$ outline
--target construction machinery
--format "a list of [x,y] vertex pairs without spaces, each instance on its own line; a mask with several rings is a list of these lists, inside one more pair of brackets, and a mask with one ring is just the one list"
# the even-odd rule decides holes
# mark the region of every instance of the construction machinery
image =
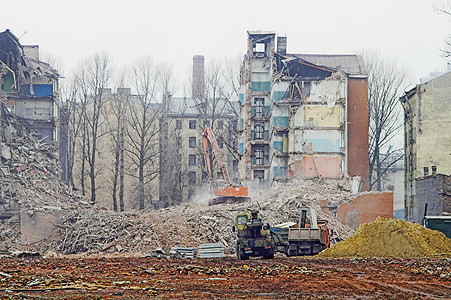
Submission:
[[[266,259],[270,259],[274,258],[274,248],[273,250],[274,242],[270,230],[269,224],[263,224],[261,220],[258,216],[258,210],[247,210],[236,215],[236,228],[237,236],[236,251],[238,259],[242,260],[246,260],[250,257],[256,257],[260,256]],[[232,230],[235,231],[235,225]]]
[[233,226],[233,231],[237,230],[237,240],[236,251],[238,259],[243,260],[249,259],[249,257],[256,257],[261,256],[269,259],[273,258],[275,252],[285,253],[286,256],[310,255],[316,255],[324,249],[330,247],[330,239],[332,232],[327,225],[327,220],[321,220],[317,219],[315,210],[303,207],[300,211],[298,223],[292,222],[283,223],[272,227],[268,224],[263,224],[262,220],[259,218],[257,210],[246,210],[236,215],[236,228]]
[[327,226],[327,220],[317,220],[315,209],[301,208],[298,223],[288,223],[277,225],[271,228],[271,234],[273,235],[275,251],[284,253],[288,256],[307,255],[315,255],[324,249],[330,247],[331,230]]
[[[208,181],[212,189],[217,197],[209,201],[209,205],[213,205],[228,202],[239,202],[248,200],[248,188],[243,186],[240,184],[232,184],[226,163],[223,158],[223,155],[219,148],[218,144],[212,131],[209,127],[205,126],[202,134],[203,140],[204,157],[208,175]],[[213,176],[210,158],[210,145],[214,154],[216,162],[222,174],[222,179],[217,180],[213,180]]]

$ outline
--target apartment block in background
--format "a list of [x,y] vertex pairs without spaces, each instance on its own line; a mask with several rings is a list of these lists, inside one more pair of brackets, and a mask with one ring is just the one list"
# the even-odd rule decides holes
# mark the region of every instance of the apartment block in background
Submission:
[[451,127],[450,113],[451,101],[451,71],[418,85],[406,92],[404,96],[400,98],[404,111],[404,137],[405,144],[404,152],[405,216],[405,220],[421,223],[426,207],[429,215],[443,215],[451,213],[450,197],[451,187],[449,177],[451,173],[451,131],[447,129]]

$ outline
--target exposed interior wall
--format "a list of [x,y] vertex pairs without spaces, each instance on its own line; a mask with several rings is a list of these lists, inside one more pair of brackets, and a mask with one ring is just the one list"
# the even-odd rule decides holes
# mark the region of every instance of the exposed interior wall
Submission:
[[347,143],[348,147],[347,152],[347,169],[350,176],[359,176],[362,178],[361,185],[361,191],[367,191],[369,187],[369,167],[368,144],[368,134],[369,130],[368,117],[368,83],[367,79],[351,78],[348,81],[347,117]]

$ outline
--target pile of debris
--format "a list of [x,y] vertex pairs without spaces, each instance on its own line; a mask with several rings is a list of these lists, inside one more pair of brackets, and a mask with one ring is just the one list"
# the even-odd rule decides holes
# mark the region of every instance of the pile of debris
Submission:
[[15,236],[15,240],[10,240],[9,247],[20,250],[44,253],[50,251],[63,254],[83,253],[87,254],[106,253],[114,253],[126,255],[133,254],[147,255],[153,250],[159,247],[166,249],[173,247],[196,247],[200,244],[207,243],[222,243],[225,248],[225,254],[234,252],[236,235],[232,230],[237,213],[250,208],[259,210],[263,221],[273,226],[281,222],[298,221],[300,208],[306,206],[315,208],[320,219],[328,220],[328,226],[334,231],[333,242],[346,239],[354,233],[353,229],[340,223],[334,215],[323,213],[318,205],[321,200],[343,201],[354,197],[351,193],[340,190],[336,182],[325,182],[318,184],[306,180],[297,185],[287,186],[277,191],[262,191],[252,194],[250,202],[209,206],[205,203],[192,203],[155,211],[127,213],[118,213],[103,209],[80,205],[61,206],[59,213],[61,222],[54,224],[57,233],[38,243],[23,244],[14,242],[20,237]]
[[65,184],[59,178],[60,170],[57,153],[57,148],[54,144],[43,139],[39,140],[34,137],[23,128],[16,116],[12,114],[1,103],[0,151],[0,249],[11,247],[20,248],[20,213],[25,211],[31,215],[36,212],[51,213],[57,208],[79,206],[79,197]]
[[319,218],[329,221],[328,225],[334,232],[333,238],[334,242],[346,239],[354,233],[353,229],[340,223],[334,215],[322,213],[318,203],[326,197],[330,200],[337,201],[342,201],[353,197],[351,193],[341,191],[336,182],[324,182],[320,184],[314,182],[306,181],[297,185],[287,186],[278,191],[264,191],[253,193],[250,202],[209,206],[205,203],[192,203],[160,210],[136,213],[117,213],[95,208],[73,208],[64,213],[62,224],[58,224],[60,235],[58,243],[54,243],[52,248],[62,254],[84,253],[88,254],[105,253],[116,253],[149,255],[151,251],[159,247],[168,250],[174,247],[196,247],[200,244],[209,243],[221,243],[225,249],[225,253],[234,253],[236,235],[232,230],[237,213],[250,208],[259,210],[263,220],[271,225],[275,225],[282,222],[297,221],[301,207],[308,206],[316,209]]
[[443,233],[425,228],[418,224],[413,223],[400,220],[377,218],[376,221],[366,224],[361,225],[353,236],[346,240],[338,243],[331,248],[327,249],[318,255],[318,257],[325,258],[358,257],[366,258],[369,257],[392,257],[401,258],[424,257],[451,257],[451,239],[447,238]]

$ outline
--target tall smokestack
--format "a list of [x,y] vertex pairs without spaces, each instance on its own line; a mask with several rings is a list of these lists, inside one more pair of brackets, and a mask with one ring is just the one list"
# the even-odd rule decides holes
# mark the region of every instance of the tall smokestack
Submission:
[[277,50],[278,54],[286,56],[287,46],[287,37],[277,37]]
[[205,78],[204,80],[204,60],[205,60],[204,56],[200,55],[197,55],[193,56],[193,73],[192,92],[192,96],[193,98],[202,99],[204,98]]

